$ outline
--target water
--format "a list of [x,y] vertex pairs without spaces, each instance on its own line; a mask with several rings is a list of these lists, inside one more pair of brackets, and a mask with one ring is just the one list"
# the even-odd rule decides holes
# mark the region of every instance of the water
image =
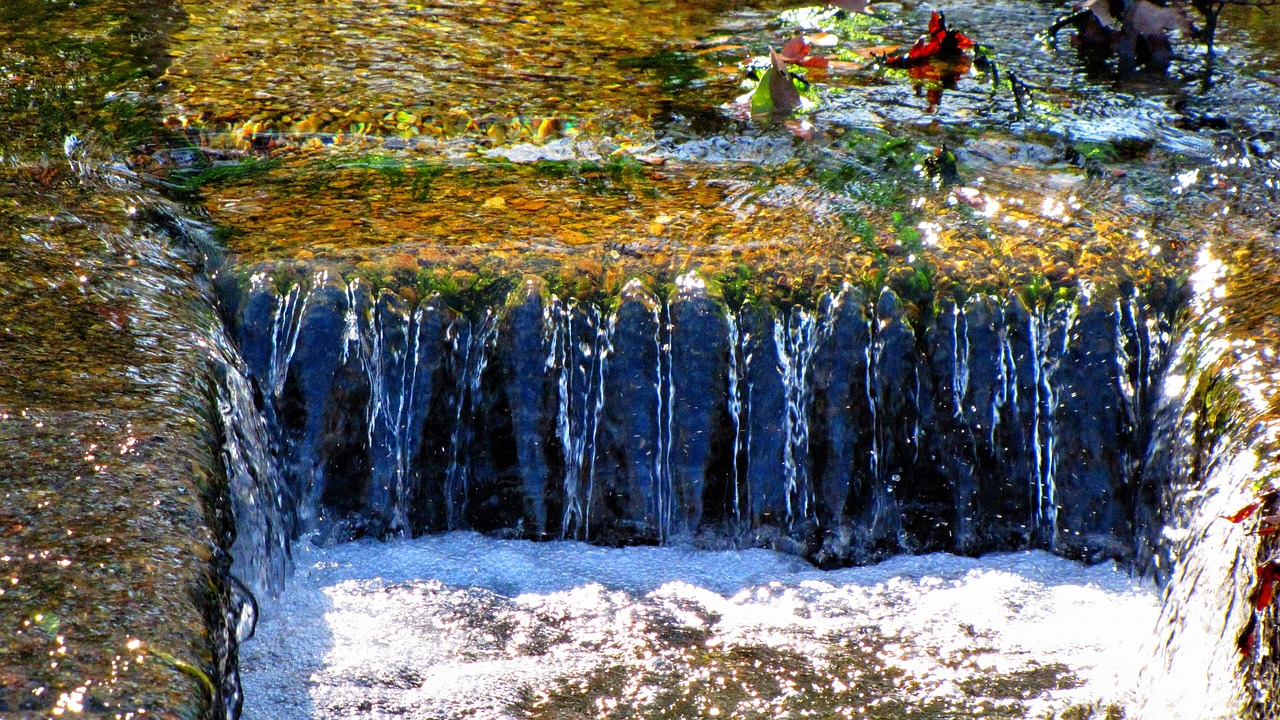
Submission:
[[1041,552],[1011,553],[972,559],[939,554],[891,560],[876,566],[821,573],[790,556],[761,550],[709,552],[675,548],[606,549],[572,542],[529,543],[455,533],[416,540],[301,548],[298,571],[246,650],[242,663],[248,718],[461,717],[788,717],[805,710],[827,717],[923,717],[941,714],[1038,717],[1076,707],[1129,707],[1146,640],[1160,611],[1157,594],[1112,565],[1084,567]]
[[[363,2],[262,7],[251,2],[37,3],[20,0],[0,10],[4,181],[3,407],[17,517],[21,582],[0,612],[24,628],[12,666],[40,665],[0,707],[102,702],[83,682],[101,679],[126,636],[112,609],[137,597],[204,598],[208,606],[167,613],[221,666],[147,663],[153,685],[176,695],[213,677],[234,713],[233,632],[245,603],[226,565],[265,600],[286,583],[290,538],[324,545],[373,536],[394,544],[300,550],[397,567],[408,537],[469,527],[507,540],[449,539],[481,558],[524,551],[555,565],[561,545],[532,550],[512,537],[739,549],[769,571],[614,582],[600,565],[541,590],[519,571],[468,590],[466,578],[398,577],[391,593],[354,565],[329,594],[345,607],[406,607],[427,617],[505,617],[537,637],[514,644],[466,624],[420,660],[428,669],[460,653],[495,662],[516,647],[506,679],[458,673],[534,717],[729,713],[857,711],[835,680],[858,673],[858,691],[887,697],[867,714],[899,712],[901,703],[1007,715],[1113,700],[1148,715],[1231,713],[1253,693],[1256,713],[1271,713],[1276,633],[1249,609],[1251,569],[1271,556],[1215,515],[1234,511],[1251,483],[1266,488],[1277,432],[1275,338],[1276,75],[1266,12],[1230,15],[1214,84],[1200,85],[1201,47],[1181,40],[1169,79],[1088,69],[1069,47],[1029,41],[1066,6],[1015,2],[943,8],[1030,91],[1020,96],[988,70],[947,81],[866,66],[866,47],[914,41],[931,8],[885,4],[874,19],[728,3],[643,2],[375,7]],[[810,576],[795,557],[833,568],[882,561],[923,597],[970,568],[986,597],[1031,595],[1057,609],[1043,577],[1019,565],[1009,585],[984,581],[1022,562],[989,555],[980,563],[931,555],[1035,548],[1095,563],[1117,559],[1166,583],[1159,657],[1141,683],[1089,679],[1076,697],[1057,662],[1086,664],[1098,647],[1032,647],[1038,669],[1009,660],[995,684],[883,655],[902,638],[824,618],[827,605],[878,618],[911,604],[888,578],[863,606],[848,600],[871,569]],[[809,141],[725,106],[748,85],[744,61],[789,38],[800,25],[838,35],[832,72],[808,74],[820,97]],[[167,492],[110,492],[113,511],[65,460],[138,444],[158,421],[149,399],[199,387],[205,362],[221,382],[204,400],[186,398],[156,436],[222,435],[227,497],[169,481],[198,450],[128,464],[131,487]],[[168,259],[154,239],[184,243],[183,215],[208,211],[230,258],[215,280],[227,328],[202,329],[200,352],[175,349],[164,299],[203,284],[209,258]],[[317,712],[445,702],[416,669],[337,646],[328,660],[302,637],[321,677],[379,688],[362,701],[337,690]],[[519,653],[576,644],[519,599],[524,591],[588,640],[623,614],[659,618],[631,646],[617,637],[545,669]],[[807,622],[778,620],[740,647],[732,633],[760,608],[810,614]],[[61,556],[79,526],[111,527],[119,546]],[[685,551],[668,548],[609,555],[613,564],[648,572]],[[1178,281],[1217,256],[1225,273],[1191,298]],[[353,612],[348,643],[398,642]],[[776,579],[796,599],[740,599],[736,593]],[[1035,553],[1029,564],[1075,581],[1102,580]],[[1258,660],[1241,665],[1237,639],[1258,628]],[[81,647],[81,659],[44,669],[45,651]],[[685,694],[686,676],[745,690]],[[163,637],[144,639],[156,658],[186,658]],[[955,176],[928,170],[948,147],[958,158]],[[98,558],[125,571],[108,579],[80,571]],[[827,628],[859,641],[857,650],[815,635]],[[1198,699],[1181,695],[1203,674],[1212,678]],[[898,687],[900,669],[924,679],[920,688]],[[49,632],[50,616],[83,634]],[[160,202],[156,188],[193,207]]]

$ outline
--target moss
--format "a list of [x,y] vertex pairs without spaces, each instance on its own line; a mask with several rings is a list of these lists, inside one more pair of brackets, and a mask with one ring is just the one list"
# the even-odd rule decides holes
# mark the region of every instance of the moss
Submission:
[[688,88],[707,75],[705,70],[696,63],[696,56],[664,49],[654,53],[646,55],[623,57],[617,61],[618,67],[625,69],[638,69],[647,70],[660,77],[663,90],[674,91]]
[[218,183],[227,183],[255,177],[266,173],[280,166],[279,160],[251,157],[247,157],[233,162],[217,162],[198,167],[175,171],[168,176],[168,188],[172,193],[184,198],[190,197],[206,185]]
[[436,271],[424,273],[419,276],[418,288],[423,297],[438,293],[448,307],[462,315],[473,318],[483,315],[487,310],[502,307],[513,290],[518,286],[519,278],[510,274],[500,274],[489,271],[471,272],[458,270],[451,273],[437,269]]
[[753,304],[759,299],[759,290],[754,283],[755,273],[751,267],[740,263],[730,269],[722,272],[715,277],[716,282],[721,288],[726,305],[735,312],[741,309],[744,305]]

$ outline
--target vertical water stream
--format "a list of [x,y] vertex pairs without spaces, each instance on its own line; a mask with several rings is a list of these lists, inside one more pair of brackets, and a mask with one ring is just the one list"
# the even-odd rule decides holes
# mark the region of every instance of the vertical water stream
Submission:
[[279,292],[261,275],[250,278],[227,303],[248,376],[228,383],[242,416],[251,402],[258,411],[238,432],[253,453],[280,456],[277,500],[292,532],[338,538],[371,534],[383,537],[464,528],[622,543],[706,539],[786,548],[828,563],[861,563],[901,551],[951,550],[966,553],[1027,547],[1048,548],[1075,558],[1135,560],[1160,512],[1131,488],[1141,483],[1157,378],[1168,361],[1170,310],[1135,293],[1104,303],[1088,296],[1029,307],[1017,296],[942,302],[926,315],[886,290],[871,304],[860,289],[847,287],[820,297],[813,309],[726,308],[712,287],[695,275],[684,276],[664,302],[633,281],[612,311],[527,286],[503,306],[461,316],[430,297],[414,305],[387,288],[374,293],[359,280],[345,284],[323,273]]

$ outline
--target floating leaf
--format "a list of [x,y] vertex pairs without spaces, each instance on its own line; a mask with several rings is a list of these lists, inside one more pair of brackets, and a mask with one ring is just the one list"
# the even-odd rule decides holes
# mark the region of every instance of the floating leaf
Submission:
[[770,49],[771,67],[767,70],[750,98],[751,110],[753,114],[766,114],[775,112],[787,115],[802,106],[801,97],[794,84],[783,60],[776,52]]
[[792,134],[806,141],[812,141],[815,137],[817,133],[817,129],[813,124],[806,120],[793,120],[785,121],[784,125]]
[[821,57],[809,57],[808,55],[813,46],[804,36],[797,36],[788,41],[777,54],[787,63],[805,67],[824,68],[828,66],[828,59]]
[[811,35],[805,36],[806,40],[813,45],[819,47],[835,47],[839,42],[839,38],[835,34],[827,32],[821,32]]
[[786,62],[796,64],[800,63],[808,54],[812,48],[812,44],[807,41],[803,36],[796,36],[786,42],[777,54]]

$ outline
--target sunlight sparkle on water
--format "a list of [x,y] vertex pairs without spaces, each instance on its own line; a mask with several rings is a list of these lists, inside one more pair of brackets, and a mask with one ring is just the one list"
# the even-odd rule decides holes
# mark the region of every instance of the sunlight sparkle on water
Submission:
[[300,570],[280,604],[265,608],[258,636],[242,646],[247,718],[355,718],[373,710],[413,717],[558,717],[558,703],[592,707],[594,718],[710,717],[713,706],[724,717],[844,716],[905,706],[965,713],[1018,704],[1033,718],[1083,702],[1125,703],[1134,685],[1143,643],[1158,611],[1156,596],[1110,565],[1086,568],[1041,552],[1009,553],[975,559],[941,555],[895,558],[876,566],[821,572],[794,557],[761,550],[711,552],[674,548],[599,548],[571,542],[530,543],[458,533],[419,540],[300,549]]

